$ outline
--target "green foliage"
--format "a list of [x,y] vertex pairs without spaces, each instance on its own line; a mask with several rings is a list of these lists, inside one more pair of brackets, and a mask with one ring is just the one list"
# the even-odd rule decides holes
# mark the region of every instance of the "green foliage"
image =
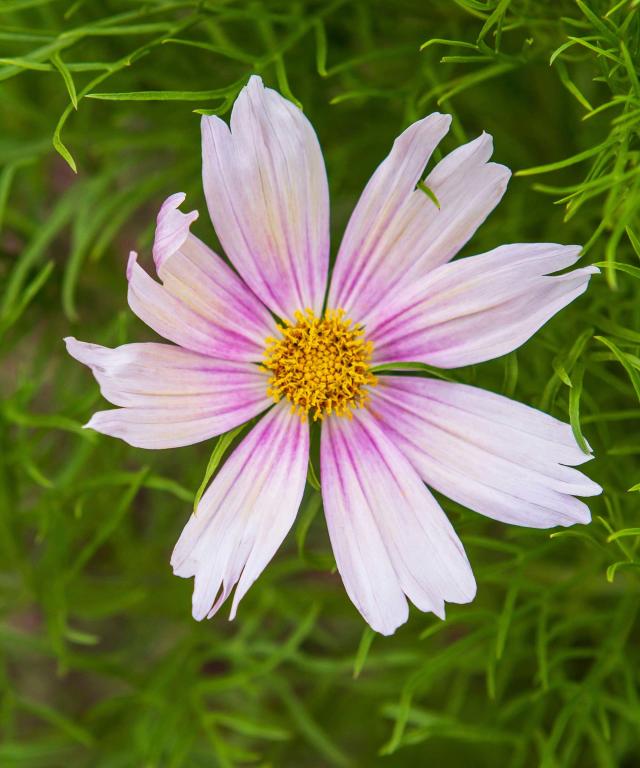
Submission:
[[[639,517],[640,279],[640,3],[633,0],[201,0],[6,0],[0,4],[0,290],[0,766],[25,767],[365,766],[633,766],[640,755]],[[485,129],[495,136],[496,158],[518,171],[504,200],[465,253],[523,240],[584,243],[587,260],[602,266],[589,291],[514,355],[451,375],[540,406],[571,423],[577,438],[590,444],[598,458],[586,468],[606,491],[592,503],[593,524],[552,534],[499,525],[442,500],[466,546],[480,588],[472,606],[450,606],[446,623],[416,611],[392,639],[372,635],[347,599],[333,566],[313,470],[296,529],[242,604],[236,621],[193,622],[189,614],[191,584],[170,575],[168,559],[207,466],[212,444],[156,453],[140,451],[80,428],[100,402],[97,387],[87,371],[65,355],[61,338],[69,334],[110,345],[151,336],[126,310],[124,265],[130,247],[148,255],[156,211],[167,194],[184,189],[191,205],[205,211],[200,185],[198,112],[226,115],[238,91],[253,71],[303,106],[319,132],[330,176],[334,246],[360,190],[401,128],[436,108],[455,115],[445,151]],[[214,234],[202,215],[195,231],[215,245]],[[215,446],[211,472],[232,440]]]

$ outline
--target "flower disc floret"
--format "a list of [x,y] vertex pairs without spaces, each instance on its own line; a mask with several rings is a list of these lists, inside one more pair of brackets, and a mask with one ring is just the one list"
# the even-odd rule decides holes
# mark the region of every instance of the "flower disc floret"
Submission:
[[296,322],[278,326],[282,338],[268,338],[263,367],[272,374],[269,380],[267,394],[277,402],[286,397],[304,421],[310,413],[315,422],[331,414],[350,417],[353,409],[363,407],[369,399],[367,387],[376,385],[376,379],[369,368],[374,344],[364,339],[364,328],[353,324],[342,309],[329,310],[319,319],[310,308],[305,312],[297,311],[294,316]]

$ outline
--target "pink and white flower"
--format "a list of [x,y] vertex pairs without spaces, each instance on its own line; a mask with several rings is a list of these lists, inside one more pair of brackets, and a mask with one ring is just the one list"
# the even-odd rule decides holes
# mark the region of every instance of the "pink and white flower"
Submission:
[[206,440],[261,416],[215,477],[177,543],[171,561],[176,575],[195,578],[192,613],[197,620],[212,616],[236,587],[230,615],[279,547],[293,523],[305,489],[311,423],[321,424],[321,483],[326,518],[337,566],[351,600],[374,630],[389,635],[408,618],[407,597],[421,610],[444,616],[444,602],[465,603],[473,600],[477,586],[462,544],[427,485],[475,511],[506,523],[540,528],[589,522],[589,508],[575,497],[596,495],[602,489],[573,467],[590,459],[577,445],[569,426],[540,411],[474,387],[416,375],[375,374],[376,366],[410,361],[447,369],[482,362],[515,350],[561,309],[586,290],[593,266],[553,275],[577,262],[581,248],[548,243],[504,245],[478,256],[451,261],[501,199],[511,173],[506,167],[489,161],[493,141],[487,133],[446,155],[423,180],[433,197],[417,187],[430,156],[449,128],[450,116],[434,113],[406,128],[369,181],[348,223],[329,285],[329,196],[323,157],[314,129],[300,110],[253,76],[234,104],[229,128],[219,117],[202,118],[203,181],[210,216],[233,269],[189,231],[199,213],[180,213],[184,194],[170,196],[159,211],[153,253],[159,283],[147,274],[132,253],[127,270],[129,306],[146,324],[171,343],[134,343],[111,349],[67,338],[69,354],[91,368],[106,399],[119,408],[96,413],[86,426],[144,448],[171,448]]

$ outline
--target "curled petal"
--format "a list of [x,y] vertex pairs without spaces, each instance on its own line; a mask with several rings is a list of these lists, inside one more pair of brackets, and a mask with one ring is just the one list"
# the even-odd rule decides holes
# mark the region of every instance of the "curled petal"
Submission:
[[185,193],[175,193],[166,199],[162,206],[158,215],[153,247],[153,256],[157,272],[160,276],[165,261],[179,251],[189,237],[191,224],[198,219],[199,213],[195,210],[185,214],[179,210],[179,206],[185,201],[186,197]]
[[456,501],[482,514],[500,521],[535,528],[590,522],[589,508],[573,495],[592,496],[602,492],[599,486],[573,467],[591,459],[577,445],[570,426],[538,410],[475,387],[444,381],[412,377],[380,376],[371,404],[372,412],[385,431],[430,486]]
[[86,426],[99,432],[119,438],[136,447],[149,448],[168,448],[193,444],[228,431],[254,417],[269,407],[271,399],[266,396],[267,375],[251,363],[216,360],[169,344],[147,343],[127,344],[114,349],[79,341],[70,337],[65,340],[68,351],[73,357],[91,368],[105,398],[120,408],[95,413]]
[[260,360],[264,351],[265,339],[273,333],[274,323],[267,310],[234,272],[215,253],[189,232],[190,225],[197,217],[196,210],[186,215],[177,209],[185,197],[180,193],[167,198],[159,213],[153,251],[156,267],[162,284],[155,281],[138,265],[136,253],[131,254],[127,271],[129,283],[129,303],[133,311],[148,325],[163,337],[193,351],[219,358],[233,360]]
[[324,161],[315,131],[301,110],[274,91],[264,87],[259,77],[253,75],[236,100],[231,117],[231,129],[218,117],[202,117],[203,182],[210,215],[225,252],[248,285],[268,307],[282,318],[291,319],[295,311],[310,308],[320,314],[325,292],[329,250],[329,197]]
[[213,616],[237,584],[232,605],[230,618],[234,618],[238,603],[271,559],[292,525],[304,492],[309,454],[309,427],[290,411],[290,405],[283,401],[266,414],[234,451],[201,499],[199,506],[185,527],[176,545],[171,560],[175,575],[195,578],[193,601],[193,617],[198,620]]
[[338,568],[350,598],[371,627],[382,634],[391,634],[407,619],[408,609],[405,594],[420,609],[444,617],[444,602],[469,602],[475,596],[475,581],[463,548],[450,523],[409,462],[381,430],[367,409],[355,412],[353,419],[328,419],[323,425],[321,440],[322,493],[329,532]]

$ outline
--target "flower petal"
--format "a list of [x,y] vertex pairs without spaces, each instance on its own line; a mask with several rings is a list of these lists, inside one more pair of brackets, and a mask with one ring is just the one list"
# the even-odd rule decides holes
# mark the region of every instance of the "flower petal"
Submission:
[[167,344],[147,343],[127,344],[114,349],[79,341],[70,337],[65,340],[68,351],[73,357],[91,368],[105,398],[121,408],[95,413],[86,426],[104,434],[120,438],[136,447],[159,449],[189,445],[223,433],[249,420],[268,408],[272,402],[266,395],[268,376],[254,364],[217,360]]
[[542,412],[509,399],[468,385],[415,377],[381,376],[372,396],[371,408],[386,432],[414,466],[424,481],[451,499],[493,519],[529,527],[541,528],[587,522],[591,519],[588,507],[572,495],[591,496],[601,493],[600,487],[573,467],[592,458],[579,449],[570,426]]
[[585,291],[591,275],[599,271],[594,267],[586,267],[558,276],[548,274],[572,264],[578,259],[581,247],[552,244],[517,244],[501,246],[489,252],[443,265],[382,306],[370,311],[363,321],[367,328],[367,336],[374,344],[375,363],[402,361],[422,362],[442,368],[455,368],[498,357],[519,347],[556,313]]
[[197,509],[186,525],[176,545],[171,560],[175,575],[183,577],[195,576],[193,599],[193,617],[198,620],[213,616],[237,583],[230,618],[234,618],[239,601],[272,558],[294,521],[305,487],[309,450],[309,427],[296,415],[290,412],[290,403],[283,401],[266,414],[237,447],[203,496]]
[[197,211],[185,215],[177,209],[185,198],[181,192],[165,200],[159,214],[153,252],[156,267],[163,284],[155,282],[137,263],[135,253],[131,254],[127,274],[129,282],[129,303],[133,311],[148,325],[163,337],[193,351],[228,360],[260,360],[264,351],[265,339],[274,332],[274,323],[268,311],[232,270],[215,253],[189,232],[189,226],[197,217]]
[[356,321],[361,322],[370,309],[387,300],[389,296],[427,274],[430,270],[450,260],[468,240],[497,204],[505,191],[511,172],[505,167],[488,161],[492,153],[492,138],[487,133],[450,153],[433,169],[424,182],[437,201],[415,186],[431,153],[448,129],[450,116],[435,113],[409,127],[395,142],[390,154],[373,175],[352,215],[336,261],[330,293],[330,306],[341,307]]
[[463,548],[450,523],[411,465],[376,424],[371,414],[365,410],[355,412],[353,419],[328,418],[323,424],[321,442],[322,493],[329,532],[338,568],[350,598],[373,629],[384,634],[392,634],[408,617],[405,594],[422,610],[444,616],[444,602],[469,602],[475,596],[475,581]]
[[153,255],[156,268],[159,275],[166,261],[179,251],[185,242],[190,236],[190,225],[198,219],[199,215],[197,209],[186,214],[182,213],[178,208],[186,199],[185,193],[175,193],[167,198],[162,205],[158,215],[153,247]]
[[253,75],[236,100],[231,117],[231,131],[219,117],[202,117],[203,181],[210,214],[219,239],[227,255],[246,282],[268,307],[284,319],[291,319],[295,311],[310,308],[320,314],[326,287],[329,247],[329,195],[324,161],[315,131],[301,110],[272,90],[264,87],[259,77]]

